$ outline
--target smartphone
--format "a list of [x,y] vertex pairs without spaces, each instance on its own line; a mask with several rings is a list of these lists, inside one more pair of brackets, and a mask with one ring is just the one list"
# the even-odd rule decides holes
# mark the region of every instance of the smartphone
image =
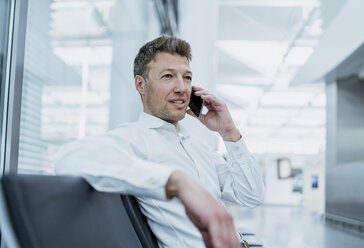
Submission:
[[204,101],[200,96],[196,96],[194,93],[196,92],[192,89],[190,100],[189,107],[197,117],[200,117],[204,105]]

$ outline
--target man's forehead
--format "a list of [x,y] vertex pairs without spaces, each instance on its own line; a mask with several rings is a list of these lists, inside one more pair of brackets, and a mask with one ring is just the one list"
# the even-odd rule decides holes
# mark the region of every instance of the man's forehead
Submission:
[[148,64],[149,69],[150,68],[155,67],[163,67],[159,69],[167,70],[184,69],[191,73],[190,66],[188,61],[187,58],[178,54],[174,54],[163,52],[159,52],[161,53],[157,53],[153,60]]

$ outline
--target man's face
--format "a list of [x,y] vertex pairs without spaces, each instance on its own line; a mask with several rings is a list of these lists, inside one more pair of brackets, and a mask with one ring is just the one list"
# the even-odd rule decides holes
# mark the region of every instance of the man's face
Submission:
[[175,125],[185,116],[187,107],[190,99],[192,75],[187,58],[179,55],[174,55],[162,52],[157,54],[154,60],[151,61],[148,65],[149,70],[148,77],[145,84],[145,89],[143,99],[144,111],[147,113],[162,119]]

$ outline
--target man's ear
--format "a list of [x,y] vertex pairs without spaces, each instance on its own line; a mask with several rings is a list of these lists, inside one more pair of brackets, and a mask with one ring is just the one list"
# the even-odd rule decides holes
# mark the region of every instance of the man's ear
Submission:
[[135,78],[135,87],[138,92],[142,95],[144,95],[145,89],[145,83],[146,83],[143,77],[139,75],[136,75]]

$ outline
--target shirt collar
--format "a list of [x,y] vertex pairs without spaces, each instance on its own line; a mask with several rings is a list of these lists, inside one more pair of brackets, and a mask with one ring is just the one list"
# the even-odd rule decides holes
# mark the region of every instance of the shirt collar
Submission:
[[[176,131],[176,127],[172,124],[166,121],[154,116],[144,112],[143,111],[140,115],[138,122],[150,129],[168,129]],[[177,127],[177,134],[185,139],[189,137],[189,135],[184,127],[179,124],[178,122]]]

